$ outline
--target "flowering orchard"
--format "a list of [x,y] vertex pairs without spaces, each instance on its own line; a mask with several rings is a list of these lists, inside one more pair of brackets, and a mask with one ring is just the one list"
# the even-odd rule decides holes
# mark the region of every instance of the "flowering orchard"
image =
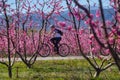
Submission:
[[[76,0],[48,0],[50,1],[45,0],[42,2],[38,0],[35,1],[31,0],[15,0],[13,4],[8,3],[8,0],[1,0],[0,3],[0,63],[7,66],[8,67],[9,77],[12,77],[12,67],[16,58],[16,54],[30,69],[32,64],[33,64],[32,59],[36,58],[35,54],[39,53],[39,46],[43,43],[48,41],[51,37],[51,35],[49,35],[50,27],[48,27],[52,24],[55,24],[58,28],[62,30],[64,34],[62,37],[61,43],[66,43],[70,48],[70,55],[82,55],[89,63],[95,70],[95,72],[94,77],[95,77],[99,76],[101,72],[112,66],[115,62],[119,69],[120,69],[120,63],[119,65],[120,57],[119,58],[120,50],[120,30],[119,21],[120,23],[119,7],[117,1],[118,0],[110,0],[110,5],[114,12],[111,17],[111,20],[105,20],[102,2],[99,0],[99,8],[95,12],[95,14],[90,13],[90,5],[91,7],[89,0],[86,0],[89,6],[85,7]],[[100,54],[105,55],[109,55],[110,59],[108,58],[106,59]],[[101,59],[101,64],[96,63],[96,56],[100,61]],[[104,63],[109,61],[111,63],[104,65],[103,66]],[[90,54],[93,60],[90,60],[92,59],[87,56]],[[7,64],[5,60],[4,59],[8,58],[8,62]],[[62,3],[66,3],[63,7]],[[16,6],[13,9],[12,5]],[[62,15],[65,13],[66,16]],[[114,60],[111,61],[109,60],[114,59]],[[96,7],[95,4],[94,7]]]

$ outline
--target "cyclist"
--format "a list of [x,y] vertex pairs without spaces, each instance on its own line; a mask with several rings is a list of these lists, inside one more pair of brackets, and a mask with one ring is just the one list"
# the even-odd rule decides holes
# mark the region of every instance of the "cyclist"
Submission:
[[52,38],[50,40],[54,45],[54,51],[55,51],[59,52],[59,48],[58,45],[62,38],[61,38],[63,34],[63,32],[55,27],[55,25],[51,25],[50,28],[51,26],[51,30],[50,34],[52,34]]

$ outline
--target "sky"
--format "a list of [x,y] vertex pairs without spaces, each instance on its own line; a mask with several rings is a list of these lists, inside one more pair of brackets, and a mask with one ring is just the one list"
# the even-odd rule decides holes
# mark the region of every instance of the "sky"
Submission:
[[[99,4],[98,0],[89,0],[92,7],[93,6],[95,5],[96,6],[100,5]],[[109,0],[102,0],[104,8],[105,7],[109,7]],[[8,0],[8,4],[9,3],[12,5],[10,6],[14,8],[15,6],[14,2],[15,4],[15,0]],[[79,0],[80,3],[84,5],[88,5],[86,1],[87,0]],[[67,4],[64,2],[61,4],[64,6]],[[42,2],[44,1],[42,0],[38,0]],[[32,0],[35,1],[37,0]],[[62,0],[64,1],[66,0]],[[45,0],[45,1],[46,1],[47,0]]]
[[[104,6],[109,6],[109,0],[102,0]],[[89,0],[92,5],[94,5],[95,2],[98,6],[98,0]],[[87,4],[86,0],[78,0],[81,1],[79,2],[83,4]],[[14,0],[8,0],[8,3],[14,3],[16,1]],[[42,2],[44,0],[39,0]],[[63,1],[64,1],[65,0],[63,0]]]
[[[97,7],[99,3],[98,0],[89,0],[91,5],[94,5],[96,2],[96,5]],[[103,4],[103,6],[106,6],[104,7],[109,6],[109,0],[102,0]],[[80,0],[80,3],[85,4],[87,4],[86,0]]]

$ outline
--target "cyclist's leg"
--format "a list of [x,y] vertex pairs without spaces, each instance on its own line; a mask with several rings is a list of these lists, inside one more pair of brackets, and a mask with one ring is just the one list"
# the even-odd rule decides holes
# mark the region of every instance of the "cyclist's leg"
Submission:
[[54,45],[54,51],[56,51],[56,38],[51,38],[51,40],[50,40]]
[[57,50],[57,53],[59,53],[59,49],[58,44],[60,43],[61,39],[61,37],[57,37],[56,39],[56,43],[55,46]]
[[51,38],[50,40],[55,46],[55,40],[56,42],[55,38]]

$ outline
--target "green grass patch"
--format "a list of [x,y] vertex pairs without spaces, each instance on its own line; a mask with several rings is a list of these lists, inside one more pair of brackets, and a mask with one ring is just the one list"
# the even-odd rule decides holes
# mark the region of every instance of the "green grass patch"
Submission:
[[16,62],[15,65],[14,65],[12,70],[13,74],[13,78],[11,79],[8,77],[8,73],[7,68],[6,66],[0,64],[0,80],[116,80],[120,80],[120,73],[117,68],[116,66],[113,66],[107,70],[101,73],[101,75],[96,79],[92,79],[91,77],[90,70],[93,74],[95,72],[92,67],[88,64],[86,60],[82,59],[84,60],[52,60],[40,61],[36,61],[36,62],[32,67],[31,69],[27,68],[25,64],[22,63],[24,62]]

